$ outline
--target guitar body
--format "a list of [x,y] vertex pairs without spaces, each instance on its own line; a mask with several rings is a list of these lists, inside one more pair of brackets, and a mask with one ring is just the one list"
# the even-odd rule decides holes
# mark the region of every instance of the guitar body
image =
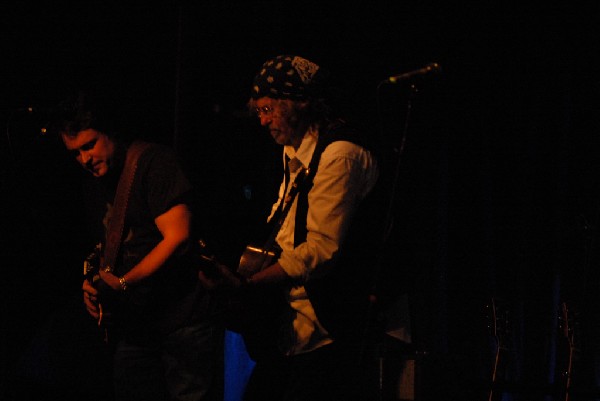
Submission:
[[110,296],[114,293],[100,278],[99,272],[103,262],[102,245],[98,243],[84,261],[84,269],[83,273],[84,277],[92,286],[98,290],[98,307],[100,310],[100,316],[97,323],[103,335],[105,343],[109,343],[109,338],[108,332],[114,321],[113,311],[115,301],[114,296]]
[[272,262],[276,255],[274,251],[268,251],[258,247],[247,245],[240,259],[240,262],[237,271],[243,277],[247,278],[269,266]]
[[[228,290],[213,292],[213,317],[227,329],[241,335],[244,340],[248,354],[254,361],[281,357],[282,353],[277,346],[282,323],[286,315],[291,316],[291,310],[285,298],[281,288],[259,287],[251,287],[243,286],[232,291]],[[248,245],[242,255],[238,268],[234,274],[242,280],[269,266],[276,257],[276,253],[272,251],[265,251],[261,248]],[[218,264],[213,255],[203,257],[205,266],[207,261]],[[205,255],[209,255],[205,247],[201,246]]]
[[[231,302],[229,329],[238,333],[243,337],[248,353],[253,360],[269,359],[281,357],[282,353],[278,347],[282,324],[286,318],[292,316],[290,307],[285,298],[283,291],[280,287],[256,287],[252,286],[239,291]],[[276,257],[276,252],[268,251],[249,245],[245,249],[240,259],[240,264],[236,272],[246,278],[271,265]]]

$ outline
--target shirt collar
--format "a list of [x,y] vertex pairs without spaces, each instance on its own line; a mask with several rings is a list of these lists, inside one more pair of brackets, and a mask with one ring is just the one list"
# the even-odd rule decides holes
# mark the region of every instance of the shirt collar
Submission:
[[301,143],[300,147],[296,150],[291,146],[284,146],[284,151],[285,155],[291,159],[296,158],[302,163],[304,167],[307,167],[309,164],[315,149],[317,141],[318,135],[318,131],[315,127],[310,127],[307,131],[304,136]]

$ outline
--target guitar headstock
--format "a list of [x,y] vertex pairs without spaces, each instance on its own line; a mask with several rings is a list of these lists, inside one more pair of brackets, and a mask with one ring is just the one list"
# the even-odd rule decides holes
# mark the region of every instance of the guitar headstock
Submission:
[[511,323],[510,310],[504,301],[497,298],[491,298],[489,303],[486,304],[487,327],[490,335],[495,338],[498,348],[505,349],[509,349],[511,329]]
[[569,302],[566,301],[561,303],[558,318],[558,326],[559,332],[563,338],[567,339],[571,346],[574,346],[574,334],[576,330],[576,326],[578,323],[578,318],[576,308]]

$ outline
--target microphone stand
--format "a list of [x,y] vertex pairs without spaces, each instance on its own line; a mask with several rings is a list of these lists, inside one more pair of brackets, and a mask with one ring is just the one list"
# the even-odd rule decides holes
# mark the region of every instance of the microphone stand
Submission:
[[[376,321],[378,309],[377,290],[383,263],[383,251],[389,240],[394,224],[394,207],[397,196],[397,190],[400,178],[401,169],[410,123],[410,118],[412,113],[413,101],[418,92],[417,86],[412,82],[409,88],[410,92],[407,100],[404,124],[402,130],[398,148],[393,149],[397,153],[393,170],[393,175],[391,176],[392,184],[387,199],[387,203],[385,215],[382,225],[382,230],[379,249],[377,253],[375,269],[376,269],[371,288],[372,290],[372,295],[368,310],[364,337],[365,341],[369,338],[370,322]],[[377,400],[383,401],[384,393],[384,345],[385,325],[381,324],[377,329],[381,331],[377,335],[377,342],[375,350],[377,361]],[[389,83],[386,79],[378,84],[378,91],[382,84]]]

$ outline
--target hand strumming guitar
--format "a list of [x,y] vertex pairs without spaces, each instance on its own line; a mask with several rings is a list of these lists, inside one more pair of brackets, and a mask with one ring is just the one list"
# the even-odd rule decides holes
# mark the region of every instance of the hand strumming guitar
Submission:
[[98,291],[87,279],[83,281],[82,289],[83,291],[83,300],[85,305],[88,312],[96,321],[99,317],[99,308],[97,296],[98,296]]
[[[82,286],[84,303],[89,314],[96,319],[99,319],[100,315],[100,306],[98,301],[99,291],[95,286],[91,284],[89,280],[85,279]],[[125,288],[119,277],[115,276],[112,272],[100,269],[98,272],[99,277],[107,286],[116,291],[124,291]]]
[[209,272],[203,269],[198,270],[198,276],[199,280],[204,287],[209,290],[235,290],[240,288],[248,281],[241,276],[233,272],[226,266],[215,261]]
[[99,273],[100,277],[112,290],[119,291],[125,291],[126,287],[126,284],[124,284],[124,277],[118,277],[108,270],[100,270]]
[[210,290],[221,289],[239,289],[242,287],[246,288],[250,285],[260,284],[267,285],[271,285],[283,282],[289,282],[290,278],[281,267],[278,262],[261,270],[250,276],[246,277],[240,273],[234,272],[228,267],[213,260],[213,267],[209,270],[199,269],[198,273],[198,277],[200,281],[205,288]]

